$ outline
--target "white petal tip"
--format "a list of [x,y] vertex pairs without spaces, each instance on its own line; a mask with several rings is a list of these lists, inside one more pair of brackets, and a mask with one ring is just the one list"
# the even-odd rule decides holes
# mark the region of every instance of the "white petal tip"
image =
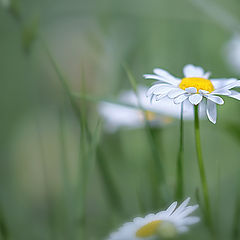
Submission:
[[216,124],[216,121],[210,119],[210,122],[214,124]]
[[197,204],[193,206],[195,209],[199,208],[199,205]]

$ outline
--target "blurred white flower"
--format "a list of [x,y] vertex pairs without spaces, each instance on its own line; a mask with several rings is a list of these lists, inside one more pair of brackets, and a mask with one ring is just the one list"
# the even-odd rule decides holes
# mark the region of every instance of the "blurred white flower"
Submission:
[[216,123],[217,113],[216,104],[224,104],[223,99],[216,95],[222,95],[231,97],[240,100],[240,95],[237,91],[231,90],[235,87],[240,87],[240,81],[234,78],[228,79],[210,79],[209,81],[210,73],[208,72],[204,72],[203,68],[191,65],[187,65],[183,68],[184,78],[177,78],[173,76],[166,71],[158,68],[154,69],[154,74],[147,74],[143,76],[147,79],[154,79],[160,82],[152,86],[148,91],[147,95],[152,97],[154,100],[159,101],[166,97],[173,99],[175,104],[179,104],[186,101],[191,103],[193,105],[198,105],[205,97],[207,100],[206,111],[208,118],[212,123]]
[[235,34],[226,44],[224,48],[224,53],[223,51],[225,61],[232,70],[233,71],[238,74],[240,74],[240,34]]
[[9,8],[11,4],[11,1],[9,0],[1,0],[1,3],[4,8]]
[[195,224],[200,221],[200,218],[195,216],[187,216],[189,215],[198,208],[198,205],[191,206],[187,206],[191,198],[187,198],[177,209],[177,202],[172,203],[167,210],[159,212],[155,214],[149,214],[143,218],[139,217],[135,218],[132,222],[125,223],[122,227],[119,228],[117,232],[112,233],[108,239],[109,240],[140,240],[138,239],[152,240],[157,237],[168,238],[172,238],[179,234],[189,231],[189,225]]
[[[98,107],[98,112],[102,115],[106,122],[106,126],[108,131],[113,132],[117,130],[121,127],[136,128],[140,128],[144,126],[144,118],[146,117],[152,125],[157,126],[161,126],[168,123],[172,122],[173,118],[180,118],[181,114],[181,106],[174,104],[173,100],[168,98],[163,99],[160,103],[153,102],[151,103],[150,99],[146,97],[147,88],[142,86],[141,85],[138,89],[139,100],[133,91],[126,91],[122,93],[119,97],[119,101],[124,104],[133,106],[133,107],[117,104],[106,102],[101,102]],[[187,101],[184,105],[184,119],[193,119],[193,107]],[[145,117],[142,110],[138,108],[139,102],[145,112]]]

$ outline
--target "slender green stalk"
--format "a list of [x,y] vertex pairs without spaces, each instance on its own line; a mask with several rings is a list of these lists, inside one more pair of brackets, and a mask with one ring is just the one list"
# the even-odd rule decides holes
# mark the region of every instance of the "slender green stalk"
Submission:
[[8,227],[5,220],[5,216],[3,214],[2,208],[0,208],[0,227],[1,239],[6,240],[10,239],[10,236]]
[[123,207],[121,201],[121,199],[113,180],[109,167],[106,161],[106,157],[105,157],[103,152],[101,146],[98,146],[97,149],[96,155],[97,161],[96,161],[102,178],[106,192],[107,195],[110,203],[112,206],[117,212],[122,214],[123,212]]
[[71,91],[68,85],[67,81],[60,70],[59,66],[58,65],[52,55],[46,44],[43,39],[40,38],[46,53],[49,60],[52,66],[55,71],[60,82],[61,83],[64,90],[70,101],[72,107],[77,118],[79,122],[80,130],[82,131],[84,127],[82,114],[76,101],[75,98],[72,97]]
[[61,151],[60,162],[62,180],[63,188],[63,207],[62,205],[63,210],[62,211],[64,216],[62,220],[63,228],[65,228],[65,231],[66,237],[67,235],[70,240],[74,238],[73,237],[75,233],[73,230],[72,224],[74,221],[74,217],[73,219],[75,208],[73,204],[73,198],[71,188],[70,180],[67,157],[66,146],[66,138],[64,130],[64,118],[62,112],[59,115],[59,142]]
[[234,217],[232,231],[232,240],[238,240],[240,237],[240,231],[239,227],[240,225],[240,194],[238,193],[236,200],[235,208],[235,212]]
[[144,116],[145,126],[146,133],[148,138],[151,149],[153,160],[152,164],[151,162],[150,172],[152,192],[153,204],[154,208],[158,208],[159,206],[160,199],[159,198],[159,192],[162,191],[162,196],[163,194],[165,189],[162,189],[166,186],[164,172],[161,159],[160,147],[159,146],[157,137],[155,129],[153,129],[150,125],[149,121],[148,121],[146,112],[141,103],[137,87],[137,82],[135,78],[128,68],[125,65],[124,67],[131,85],[133,90],[134,91],[138,101],[138,106],[139,108],[142,112]]
[[178,200],[182,200],[184,193],[184,187],[183,170],[183,164],[184,146],[184,134],[183,130],[184,126],[183,117],[183,102],[181,105],[181,112],[180,125],[180,129],[179,150],[177,158],[177,175],[176,192],[176,199]]
[[198,111],[198,105],[196,106],[194,106],[194,117],[195,121],[194,122],[195,132],[195,136],[196,148],[198,164],[200,176],[202,187],[204,201],[205,209],[205,217],[208,225],[212,230],[211,206],[210,208],[210,205],[209,194],[207,182],[204,165],[202,153],[201,143],[200,136],[199,118]]
[[153,207],[157,209],[158,207],[159,209],[160,198],[159,194],[161,190],[163,190],[165,180],[164,173],[160,160],[159,146],[158,146],[156,133],[154,129],[151,128],[148,122],[146,122],[146,132],[149,142],[150,148],[151,146],[152,158],[153,162],[150,162],[150,176],[152,191]]
[[37,138],[39,145],[40,149],[40,153],[42,169],[43,178],[45,190],[46,205],[47,217],[48,224],[49,230],[49,238],[52,240],[56,239],[55,226],[55,221],[54,217],[52,201],[50,196],[51,190],[49,185],[48,178],[47,167],[45,159],[44,148],[41,133],[40,127],[37,118],[36,120],[36,126]]
[[39,35],[41,41],[51,64],[52,65],[63,88],[70,101],[73,110],[76,116],[79,123],[80,131],[80,137],[79,160],[79,166],[80,170],[79,173],[79,177],[78,184],[79,182],[77,197],[77,202],[81,201],[80,218],[82,238],[85,239],[86,237],[86,231],[85,233],[86,227],[86,193],[87,175],[88,171],[87,170],[88,152],[88,148],[92,140],[90,132],[86,123],[85,117],[85,113],[83,113],[84,108],[80,110],[79,105],[74,97],[72,96],[70,88],[69,88],[67,79],[63,75],[61,71],[51,53],[47,45],[41,36]]

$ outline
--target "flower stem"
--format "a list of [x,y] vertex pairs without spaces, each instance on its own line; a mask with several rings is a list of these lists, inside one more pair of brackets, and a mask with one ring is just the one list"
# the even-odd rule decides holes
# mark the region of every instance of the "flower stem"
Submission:
[[211,209],[210,204],[208,187],[207,182],[204,165],[202,154],[201,144],[200,137],[199,117],[198,112],[198,105],[196,106],[194,106],[194,119],[195,135],[196,147],[198,164],[201,181],[203,194],[204,201],[205,207],[205,217],[208,225],[211,229],[212,231],[212,226]]
[[179,150],[177,158],[177,176],[176,193],[176,199],[178,200],[182,200],[184,191],[184,187],[183,172],[183,164],[184,144],[183,121],[183,104],[182,102],[181,109],[180,127],[180,129]]

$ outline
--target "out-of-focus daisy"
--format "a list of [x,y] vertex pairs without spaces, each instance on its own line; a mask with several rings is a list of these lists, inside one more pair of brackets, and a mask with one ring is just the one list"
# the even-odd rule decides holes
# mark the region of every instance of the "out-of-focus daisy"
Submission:
[[197,105],[201,103],[204,98],[207,100],[206,112],[209,119],[212,123],[216,123],[217,113],[216,104],[222,105],[224,102],[222,98],[216,95],[222,95],[231,97],[240,100],[240,95],[237,91],[231,90],[235,87],[240,87],[240,81],[236,79],[232,78],[228,79],[225,78],[221,79],[209,79],[211,73],[207,72],[204,72],[203,68],[191,65],[187,65],[183,68],[184,78],[177,78],[173,76],[166,71],[158,68],[154,69],[154,74],[147,74],[143,76],[147,79],[154,79],[159,81],[149,89],[147,95],[150,96],[157,101],[161,100],[167,96],[168,98],[173,99],[175,104],[179,104],[186,101],[190,102],[193,105]]
[[226,44],[224,48],[223,55],[224,53],[224,58],[229,67],[235,72],[235,73],[240,74],[240,34],[235,34]]
[[[172,121],[172,118],[180,118],[181,112],[181,106],[174,104],[173,100],[167,98],[163,99],[160,103],[153,102],[151,103],[149,98],[146,97],[147,89],[146,87],[140,86],[138,89],[138,99],[134,91],[126,91],[119,95],[119,102],[133,106],[133,107],[117,104],[106,102],[101,102],[98,107],[98,111],[104,118],[106,122],[107,130],[113,132],[122,127],[135,128],[139,128],[144,126],[144,118],[146,117],[152,125],[160,126],[168,123]],[[189,120],[193,119],[193,107],[187,101],[184,105],[184,116],[185,120],[189,119]],[[141,106],[145,112],[145,116],[142,110],[138,109],[139,101]]]
[[9,8],[11,4],[11,1],[9,0],[2,0],[0,1],[3,7],[5,8]]
[[120,227],[118,231],[111,234],[108,240],[141,240],[139,239],[152,240],[158,237],[169,238],[174,237],[179,234],[189,231],[189,225],[195,224],[195,223],[199,222],[200,218],[195,216],[187,216],[198,208],[198,205],[191,206],[187,206],[191,198],[187,198],[177,209],[177,202],[172,203],[167,210],[159,212],[155,214],[149,214],[143,218],[139,217],[135,218],[132,222],[125,223],[122,227]]

